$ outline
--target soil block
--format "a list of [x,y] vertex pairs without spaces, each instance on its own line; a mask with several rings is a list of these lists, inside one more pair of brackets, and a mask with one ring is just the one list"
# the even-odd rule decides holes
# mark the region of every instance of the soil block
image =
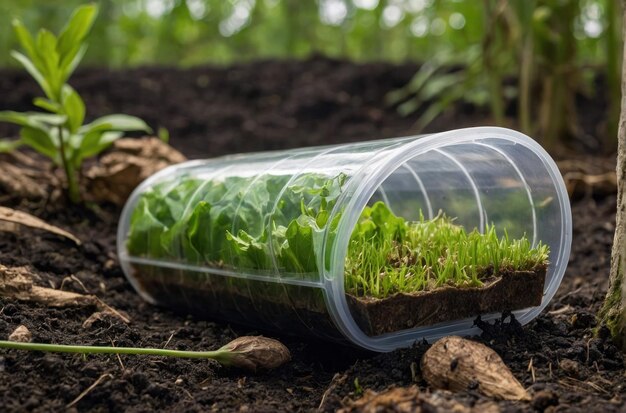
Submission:
[[547,266],[541,266],[532,271],[503,272],[500,276],[487,278],[480,287],[460,287],[446,286],[429,291],[414,293],[399,293],[383,299],[368,297],[356,297],[350,294],[346,295],[351,312],[360,328],[368,335],[375,336],[421,326],[426,326],[448,321],[460,320],[488,313],[510,311],[541,305]]

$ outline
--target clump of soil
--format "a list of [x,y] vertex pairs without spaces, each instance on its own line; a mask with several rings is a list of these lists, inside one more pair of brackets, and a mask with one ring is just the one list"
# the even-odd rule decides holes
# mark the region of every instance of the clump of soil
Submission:
[[374,336],[420,326],[433,325],[447,321],[461,320],[487,313],[518,310],[541,305],[547,266],[540,266],[534,271],[520,271],[508,272],[485,279],[481,287],[464,287],[446,286],[423,292],[413,293],[398,293],[386,298],[381,299],[370,297],[357,297],[347,294],[348,304],[356,322],[367,335]]
[[[478,321],[484,333],[475,339],[494,349],[530,394],[532,402],[493,401],[471,388],[457,394],[439,391],[430,393],[419,369],[419,360],[430,345],[418,342],[414,347],[383,354],[373,354],[303,337],[278,336],[292,352],[292,361],[279,369],[257,375],[222,368],[209,361],[131,357],[62,355],[13,351],[0,351],[0,405],[4,411],[62,411],[88,388],[92,389],[72,406],[78,410],[139,411],[315,411],[333,411],[359,398],[362,391],[383,393],[398,386],[418,388],[426,401],[436,398],[441,406],[495,406],[503,411],[572,410],[608,412],[623,411],[626,394],[623,357],[602,332],[595,337],[595,316],[606,292],[616,196],[591,190],[579,196],[573,205],[574,239],[569,266],[560,289],[547,310],[524,328],[509,318],[492,325]],[[230,152],[298,146],[407,135],[414,120],[400,117],[382,103],[386,92],[406,82],[415,71],[416,65],[354,64],[323,59],[306,62],[269,62],[237,66],[231,69],[201,68],[184,71],[173,69],[140,69],[118,72],[94,70],[79,71],[71,82],[85,98],[90,116],[124,112],[146,118],[152,126],[167,126],[173,146],[189,157],[199,158]],[[5,338],[23,324],[36,342],[158,347],[201,350],[216,349],[238,336],[267,332],[174,312],[149,305],[138,296],[122,274],[115,251],[115,238],[119,209],[105,203],[93,208],[66,205],[60,196],[45,197],[53,187],[44,184],[22,196],[0,178],[0,201],[3,206],[20,209],[74,234],[83,242],[80,246],[55,235],[36,231],[0,232],[0,264],[9,267],[25,266],[39,277],[41,286],[97,295],[109,305],[129,315],[131,324],[106,316],[83,327],[94,308],[80,307],[57,308],[0,297],[0,337]],[[35,83],[21,73],[4,71],[0,77],[0,109],[28,110],[37,91]],[[439,123],[441,129],[489,122],[472,108],[458,108]],[[603,105],[593,105],[581,114],[595,120]],[[15,131],[2,123],[0,135],[11,136]],[[41,161],[42,173],[49,173],[50,165]],[[80,281],[62,282],[70,274]],[[35,177],[28,177],[28,185],[41,181]],[[601,162],[608,172],[615,166]],[[2,160],[18,166],[18,160]]]

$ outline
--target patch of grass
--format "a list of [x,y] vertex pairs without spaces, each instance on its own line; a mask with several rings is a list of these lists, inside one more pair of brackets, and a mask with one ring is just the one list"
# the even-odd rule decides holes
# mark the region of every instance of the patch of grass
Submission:
[[454,224],[454,220],[441,213],[433,220],[425,220],[422,214],[419,221],[409,222],[394,215],[384,203],[380,202],[365,208],[353,233],[346,258],[345,281],[346,292],[358,296],[384,298],[396,293],[407,293],[431,290],[446,285],[461,287],[479,287],[485,278],[502,272],[531,270],[538,266],[547,264],[549,247],[541,243],[533,248],[527,237],[511,240],[506,231],[499,237],[493,224],[482,234],[475,229],[469,233],[461,226]]

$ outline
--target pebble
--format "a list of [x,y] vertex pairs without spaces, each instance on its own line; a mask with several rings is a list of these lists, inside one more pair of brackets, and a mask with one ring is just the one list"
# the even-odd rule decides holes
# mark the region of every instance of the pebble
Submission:
[[14,342],[27,343],[32,340],[32,335],[26,326],[20,325],[8,336],[8,340]]

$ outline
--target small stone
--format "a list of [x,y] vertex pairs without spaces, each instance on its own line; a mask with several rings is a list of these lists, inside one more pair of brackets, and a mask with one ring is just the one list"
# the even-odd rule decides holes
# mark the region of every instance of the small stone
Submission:
[[507,400],[530,400],[529,394],[515,377],[496,352],[483,344],[456,336],[449,336],[441,339],[432,345],[423,356],[421,362],[421,372],[427,383],[434,389],[457,391],[476,390],[487,396]]
[[32,335],[26,326],[22,325],[19,325],[8,337],[8,341],[27,343],[31,341],[32,339]]
[[180,377],[175,380],[175,385],[179,385],[183,384],[183,379]]
[[562,371],[569,376],[572,377],[576,378],[580,376],[580,365],[579,363],[575,361],[570,359],[564,358],[559,362],[559,366]]
[[547,408],[551,406],[555,406],[559,404],[558,396],[552,391],[548,390],[543,390],[536,393],[535,394],[532,399],[531,404],[533,408],[543,413]]

